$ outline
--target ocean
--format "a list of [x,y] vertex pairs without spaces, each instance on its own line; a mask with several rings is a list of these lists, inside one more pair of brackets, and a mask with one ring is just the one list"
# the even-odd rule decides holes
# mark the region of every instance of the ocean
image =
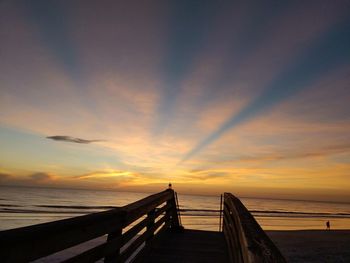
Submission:
[[[90,213],[102,211],[131,203],[147,196],[152,193],[140,193],[111,191],[44,188],[0,186],[0,230],[10,229],[68,218]],[[325,222],[330,220],[332,229],[350,229],[350,203],[344,203],[309,201],[263,199],[242,197],[241,200],[248,209],[254,216],[264,230],[292,230],[315,229],[325,229]],[[178,198],[181,211],[181,221],[185,228],[217,231],[219,227],[219,218],[220,196],[208,196],[188,195],[179,193]]]

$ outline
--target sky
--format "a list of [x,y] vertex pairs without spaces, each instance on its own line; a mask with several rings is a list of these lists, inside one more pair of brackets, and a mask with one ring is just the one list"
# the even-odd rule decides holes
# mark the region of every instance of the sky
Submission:
[[4,0],[0,5],[0,185],[59,187],[155,192],[165,189],[170,181],[179,193],[215,195],[226,191],[241,196],[322,200],[350,202],[350,2],[345,0],[303,1],[132,1],[14,1]]

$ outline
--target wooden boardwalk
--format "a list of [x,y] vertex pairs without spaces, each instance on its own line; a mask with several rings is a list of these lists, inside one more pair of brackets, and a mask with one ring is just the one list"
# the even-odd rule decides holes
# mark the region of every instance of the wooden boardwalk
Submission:
[[206,263],[206,262],[210,263],[214,262],[219,263],[229,262],[226,243],[223,233],[212,231],[190,230],[186,230],[177,232],[167,231],[154,240],[148,253],[144,260],[140,262],[149,263],[162,263],[166,262],[171,263],[175,262],[192,263]]
[[224,200],[220,209],[220,232],[184,229],[181,223],[176,194],[171,188],[125,206],[97,213],[31,226],[10,230],[0,231],[0,262],[6,263],[23,262],[28,262],[49,256],[99,238],[105,237],[103,242],[72,255],[60,262],[73,263],[100,262],[102,259],[105,263],[136,262],[156,263],[165,262],[169,263],[176,262],[184,263],[202,262],[259,263],[286,263],[283,256],[239,199],[229,193],[224,193]]

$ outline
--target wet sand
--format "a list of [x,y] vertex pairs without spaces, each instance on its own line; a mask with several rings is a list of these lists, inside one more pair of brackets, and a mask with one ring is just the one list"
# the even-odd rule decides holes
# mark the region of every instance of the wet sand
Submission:
[[308,262],[317,263],[328,262],[326,263],[335,262],[350,262],[350,230],[332,230],[328,231],[324,230],[299,230],[297,231],[265,231],[267,233],[281,251],[288,262]]

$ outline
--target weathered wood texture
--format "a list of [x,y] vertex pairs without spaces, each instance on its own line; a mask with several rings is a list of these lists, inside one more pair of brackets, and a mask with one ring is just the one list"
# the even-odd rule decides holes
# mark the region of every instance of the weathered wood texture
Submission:
[[150,249],[147,254],[147,257],[142,258],[141,263],[177,263],[179,262],[184,263],[210,263],[214,262],[217,263],[228,262],[227,248],[223,234],[221,232],[194,230],[184,230],[182,231],[166,231],[155,239],[152,244]]
[[236,263],[285,263],[286,261],[281,253],[259,225],[251,214],[238,198],[229,193],[224,193],[223,230],[229,252],[230,261]]
[[[107,241],[67,260],[64,262],[93,262],[105,257],[105,262],[123,262],[130,258],[136,250],[149,242],[154,236],[157,230],[163,228],[165,229],[178,227],[178,221],[175,200],[174,191],[169,189],[162,192],[155,194],[123,207],[101,212],[53,222],[15,229],[0,232],[0,262],[28,262],[54,253],[90,240],[108,234]],[[130,224],[141,219],[142,220],[122,234],[123,229],[130,227]]]

